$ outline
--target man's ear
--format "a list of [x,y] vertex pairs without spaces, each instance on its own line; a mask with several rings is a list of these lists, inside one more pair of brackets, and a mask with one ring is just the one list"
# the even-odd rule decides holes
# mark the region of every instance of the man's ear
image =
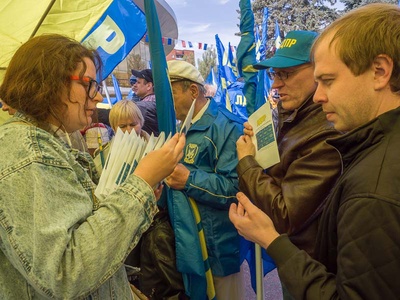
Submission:
[[375,58],[373,62],[374,80],[374,88],[375,90],[379,90],[387,87],[391,78],[393,70],[393,60],[388,55],[384,54],[380,54]]
[[197,98],[199,95],[199,89],[197,85],[193,83],[190,86],[190,90],[192,95],[192,99],[197,99]]

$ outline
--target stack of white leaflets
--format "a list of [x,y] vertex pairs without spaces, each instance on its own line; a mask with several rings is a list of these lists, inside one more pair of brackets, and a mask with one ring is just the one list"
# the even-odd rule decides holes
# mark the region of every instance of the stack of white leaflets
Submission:
[[165,138],[165,133],[161,132],[157,138],[152,134],[148,140],[138,136],[133,129],[130,134],[127,132],[123,133],[119,127],[113,139],[108,156],[100,177],[99,183],[95,191],[96,198],[103,199],[108,195],[112,193],[118,186],[122,184],[129,175],[132,174],[141,159],[151,151],[158,149],[168,140],[170,139],[171,135]]
[[[101,200],[114,191],[119,185],[123,183],[128,176],[132,174],[141,159],[151,151],[158,149],[171,138],[171,133],[166,139],[163,131],[157,138],[152,134],[148,140],[138,136],[133,129],[130,134],[127,132],[123,133],[121,129],[118,128],[111,145],[110,150],[108,155],[100,177],[99,183],[95,191],[95,196]],[[194,111],[196,100],[193,100],[192,104],[185,119],[181,125],[180,134],[184,133],[185,135],[191,124]]]

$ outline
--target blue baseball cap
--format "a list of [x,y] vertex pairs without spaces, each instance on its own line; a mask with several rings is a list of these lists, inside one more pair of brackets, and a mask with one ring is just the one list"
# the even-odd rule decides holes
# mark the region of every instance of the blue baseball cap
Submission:
[[260,62],[254,65],[254,69],[279,68],[285,68],[297,66],[303,64],[310,62],[310,53],[312,45],[315,39],[318,35],[318,33],[313,31],[289,31],[282,42],[279,49],[276,52],[274,56],[270,58]]

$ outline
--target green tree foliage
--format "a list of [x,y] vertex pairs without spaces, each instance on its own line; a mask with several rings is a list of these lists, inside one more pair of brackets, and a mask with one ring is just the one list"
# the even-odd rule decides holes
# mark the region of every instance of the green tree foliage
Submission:
[[212,67],[216,72],[217,58],[216,50],[214,47],[210,47],[203,53],[202,58],[197,60],[198,64],[198,69],[204,79],[206,79]]
[[268,7],[269,12],[269,16],[267,25],[268,29],[268,35],[266,48],[268,57],[274,54],[269,51],[271,49],[274,42],[275,24],[275,19],[279,23],[281,39],[286,33],[292,30],[311,30],[319,32],[339,16],[339,14],[336,9],[332,7],[336,2],[336,0],[331,0],[327,1],[321,0],[254,0],[252,7],[255,18],[255,24],[261,28],[264,7]]
[[195,64],[194,52],[190,51],[185,52],[182,59],[183,60],[192,64],[192,65],[196,65]]
[[398,4],[398,0],[383,0],[379,1],[375,0],[340,0],[340,2],[344,4],[344,11],[346,12],[355,8],[371,3],[381,3]]

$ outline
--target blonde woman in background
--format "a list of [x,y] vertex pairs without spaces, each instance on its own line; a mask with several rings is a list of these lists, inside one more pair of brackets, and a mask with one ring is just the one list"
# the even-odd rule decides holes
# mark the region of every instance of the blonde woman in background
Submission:
[[130,134],[133,128],[137,135],[142,137],[148,140],[149,134],[142,129],[144,122],[144,118],[140,110],[136,104],[132,101],[128,100],[121,100],[114,105],[110,111],[109,119],[112,130],[116,133],[118,127],[125,133],[127,130]]
[[[129,100],[121,100],[114,105],[110,111],[109,120],[112,130],[116,133],[118,128],[120,128],[124,134],[127,130],[130,134],[133,128],[136,133],[137,135],[147,140],[149,139],[149,135],[146,131],[142,130],[144,123],[144,118],[139,108],[133,101]],[[100,155],[104,157],[102,158],[107,158],[110,149],[111,141],[100,148],[96,149],[94,153],[94,159],[97,171],[101,174],[102,170],[102,161]]]

